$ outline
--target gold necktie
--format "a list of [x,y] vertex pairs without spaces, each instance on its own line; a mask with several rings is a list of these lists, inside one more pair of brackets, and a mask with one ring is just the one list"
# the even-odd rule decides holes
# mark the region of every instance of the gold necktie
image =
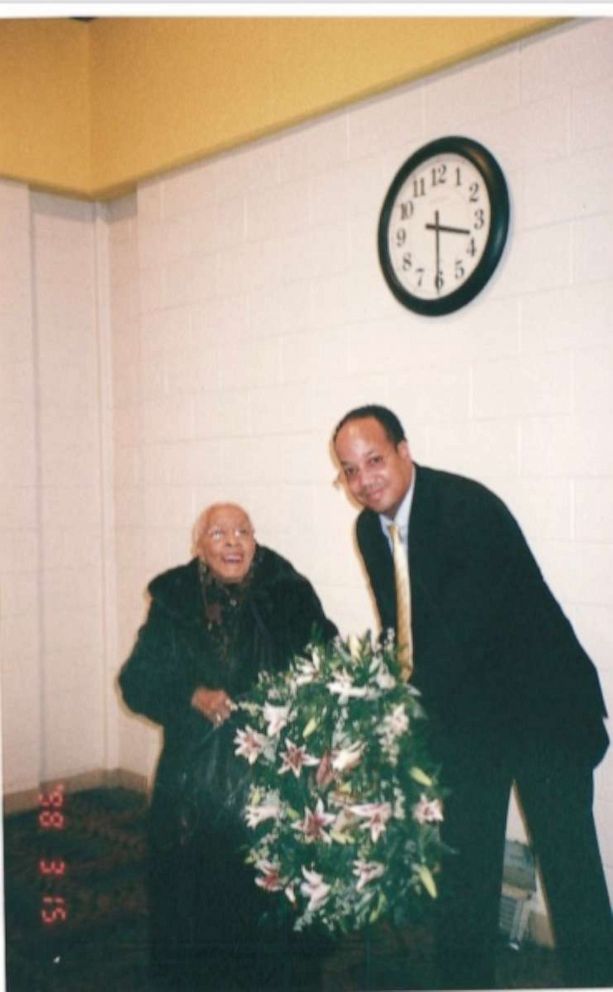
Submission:
[[411,625],[411,603],[410,582],[407,553],[401,541],[399,529],[395,524],[391,524],[389,528],[392,544],[396,590],[397,620],[397,634],[398,657],[401,669],[401,676],[404,681],[409,681],[413,671],[413,647]]

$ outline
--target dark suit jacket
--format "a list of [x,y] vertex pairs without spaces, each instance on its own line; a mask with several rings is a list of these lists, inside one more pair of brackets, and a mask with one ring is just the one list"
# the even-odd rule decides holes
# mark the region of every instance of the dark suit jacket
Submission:
[[[451,746],[510,746],[521,737],[534,734],[534,744],[561,743],[596,764],[606,751],[608,739],[603,722],[606,711],[595,667],[577,640],[572,627],[550,591],[513,516],[499,498],[479,483],[456,475],[418,466],[409,529],[409,545],[415,669],[413,682],[421,691],[434,723]],[[383,628],[395,627],[395,596],[392,556],[376,513],[364,509],[357,520],[357,539],[371,582]]]

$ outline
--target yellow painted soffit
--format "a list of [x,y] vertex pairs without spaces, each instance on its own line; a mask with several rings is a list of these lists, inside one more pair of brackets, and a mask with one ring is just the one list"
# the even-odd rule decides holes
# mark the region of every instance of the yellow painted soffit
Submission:
[[0,173],[41,188],[90,199],[107,199],[131,190],[138,181],[193,162],[410,81],[562,23],[562,18],[491,17],[424,18],[410,17],[321,18],[291,17],[102,18],[86,24],[64,19],[0,21]]
[[125,191],[138,181],[231,148],[408,81],[412,81],[482,53],[560,24],[561,18],[430,18],[408,17],[345,18],[214,18],[103,19],[92,23],[93,92],[92,103],[94,121],[92,195],[103,199]]
[[0,19],[0,176],[28,183],[34,186],[78,193],[89,192],[91,185],[91,134],[90,35],[86,26],[66,19]]

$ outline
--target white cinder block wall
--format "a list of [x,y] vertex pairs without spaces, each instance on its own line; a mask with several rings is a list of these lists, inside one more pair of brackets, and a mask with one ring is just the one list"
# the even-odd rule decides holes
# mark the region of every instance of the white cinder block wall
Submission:
[[51,778],[78,774],[105,767],[104,631],[102,621],[102,558],[99,325],[96,301],[96,226],[93,206],[32,192],[18,183],[1,183],[0,188],[0,287],[2,415],[1,449],[2,553],[0,560],[4,792],[24,792]]
[[38,343],[37,354],[40,485],[39,489],[43,653],[40,678],[43,695],[42,778],[82,773],[105,766],[103,615],[101,481],[103,474],[100,437],[101,408],[96,279],[96,238],[95,209],[90,205],[36,193],[32,198],[32,236],[34,265],[35,335]]
[[33,332],[32,259],[30,236],[30,203],[27,189],[20,184],[0,182],[0,660],[2,667],[2,719],[4,788],[11,791],[38,783],[40,771],[42,698],[40,679],[41,644],[40,551],[38,493],[39,472],[35,361],[36,345]]
[[[610,163],[613,140],[613,20],[577,21],[416,84],[382,95],[261,142],[140,185],[136,194],[95,210],[59,200],[29,195],[15,183],[0,187],[3,257],[12,260],[0,283],[25,288],[0,304],[3,341],[2,446],[16,485],[2,483],[3,531],[8,539],[1,563],[5,786],[35,782],[36,747],[45,749],[49,776],[102,765],[151,774],[159,744],[157,731],[124,711],[111,685],[145,612],[144,585],[155,573],[190,557],[189,530],[200,507],[217,498],[236,498],[251,510],[259,538],[290,557],[314,582],[329,612],[345,633],[375,625],[374,613],[350,535],[355,511],[332,483],[335,473],[327,442],[336,420],[352,405],[377,400],[393,406],[405,422],[416,461],[469,474],[492,486],[516,512],[547,577],[596,663],[613,709],[613,445],[609,434],[613,420],[613,256]],[[379,270],[375,237],[380,205],[397,167],[422,143],[446,133],[465,133],[488,145],[505,170],[513,202],[509,245],[491,284],[462,311],[433,321],[413,315],[394,301]],[[597,769],[597,809],[603,851],[613,892],[613,758]],[[48,293],[31,292],[32,245],[49,266]],[[80,249],[53,261],[67,229],[79,231]],[[35,323],[28,309],[58,306],[57,318]],[[33,238],[4,235],[5,219],[26,233],[34,210]],[[32,673],[27,693],[13,671],[19,665]],[[89,306],[81,291],[96,272]],[[50,456],[65,444],[63,470]],[[105,482],[114,462],[113,501]],[[81,368],[80,385],[64,369]],[[29,619],[40,614],[40,637]],[[509,830],[521,832],[515,812]],[[23,242],[18,267],[14,245]]]
[[[378,400],[394,407],[406,424],[415,460],[472,475],[494,488],[515,510],[551,584],[597,664],[613,708],[613,634],[608,619],[613,601],[613,388],[613,267],[610,165],[613,137],[613,21],[578,22],[248,147],[143,184],[135,198],[113,206],[110,218],[114,350],[119,641],[125,656],[143,612],[142,589],[152,574],[189,556],[189,525],[200,507],[217,498],[239,499],[251,510],[259,537],[290,557],[315,583],[329,612],[345,632],[374,626],[374,615],[351,539],[354,510],[332,484],[335,472],[326,444],[336,420],[352,405]],[[454,315],[433,320],[416,316],[398,306],[382,279],[376,253],[376,227],[383,196],[398,167],[420,144],[445,133],[465,133],[485,143],[497,156],[507,176],[513,202],[509,245],[494,280],[474,302]],[[120,756],[126,765],[151,769],[158,746],[156,734],[126,715],[120,719]],[[613,789],[610,760],[598,772],[598,821],[610,878],[613,884]],[[522,836],[517,812],[511,813],[510,832]]]

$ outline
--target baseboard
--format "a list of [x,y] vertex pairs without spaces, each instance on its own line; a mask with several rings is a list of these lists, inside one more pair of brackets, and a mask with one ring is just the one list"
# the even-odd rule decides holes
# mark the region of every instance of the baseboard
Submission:
[[150,791],[150,781],[146,775],[119,768],[107,772],[107,780],[105,784],[109,787],[119,787],[146,794]]
[[39,789],[28,789],[3,795],[3,812],[4,816],[27,811],[36,807],[39,800]]
[[61,784],[66,795],[93,788],[115,788],[120,787],[143,793],[147,793],[149,789],[149,782],[146,775],[119,768],[111,770],[98,769],[41,782],[39,788],[16,791],[11,793],[6,793],[3,798],[3,812],[5,816],[30,810],[38,806],[40,793],[50,790]]

